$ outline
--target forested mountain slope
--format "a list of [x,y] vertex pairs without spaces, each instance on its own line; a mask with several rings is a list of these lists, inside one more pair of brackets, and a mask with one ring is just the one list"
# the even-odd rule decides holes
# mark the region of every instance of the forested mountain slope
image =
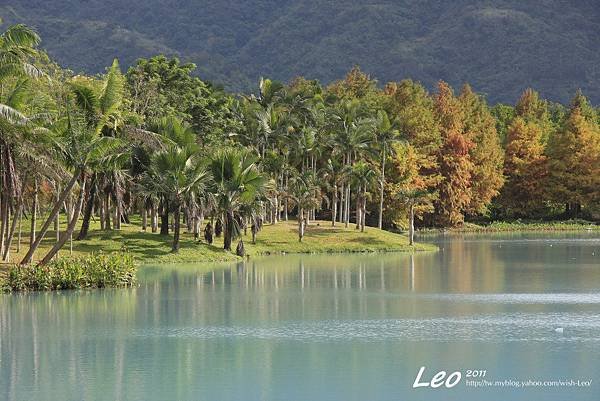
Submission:
[[37,28],[44,39],[43,46],[62,64],[76,71],[101,72],[117,54],[123,65],[129,65],[138,58],[160,53],[176,55],[196,63],[203,78],[212,80],[234,90],[250,90],[263,75],[284,81],[298,74],[316,78],[326,83],[339,78],[353,65],[357,64],[381,82],[409,77],[419,80],[430,88],[440,78],[456,86],[469,81],[477,91],[486,93],[491,102],[514,102],[525,87],[532,86],[549,99],[566,102],[579,87],[596,103],[600,102],[600,7],[596,1],[534,0],[453,0],[340,0],[335,2],[322,0],[251,0],[247,1],[169,0],[10,0],[9,4],[0,6],[0,15],[6,23],[24,22]]

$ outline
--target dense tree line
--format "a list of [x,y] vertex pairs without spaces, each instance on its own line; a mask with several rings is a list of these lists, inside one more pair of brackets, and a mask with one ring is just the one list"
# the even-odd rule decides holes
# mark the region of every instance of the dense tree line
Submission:
[[[40,260],[47,263],[69,239],[86,239],[91,219],[99,219],[103,230],[116,230],[134,214],[141,215],[142,229],[167,235],[173,232],[173,251],[177,253],[182,227],[209,242],[223,231],[225,249],[230,250],[242,231],[251,230],[254,239],[263,224],[297,218],[299,241],[313,220],[320,219],[362,230],[368,225],[383,227],[408,227],[412,235],[415,223],[426,226],[453,227],[475,219],[597,217],[600,200],[600,115],[579,91],[567,107],[543,100],[536,92],[528,88],[515,105],[490,105],[467,85],[456,92],[442,80],[433,94],[415,81],[390,82],[382,88],[356,66],[344,78],[324,88],[316,81],[299,77],[286,84],[263,78],[255,95],[232,95],[192,75],[195,66],[162,56],[140,60],[123,75],[116,60],[101,76],[80,76],[59,68],[38,49],[39,37],[25,25],[10,26],[0,37],[0,247],[4,261],[8,259],[17,234],[20,248],[23,219],[29,223],[29,249],[21,263],[29,263],[50,228],[57,233],[55,244]],[[60,227],[60,215],[66,216],[66,227]],[[235,251],[244,253],[241,240]]]

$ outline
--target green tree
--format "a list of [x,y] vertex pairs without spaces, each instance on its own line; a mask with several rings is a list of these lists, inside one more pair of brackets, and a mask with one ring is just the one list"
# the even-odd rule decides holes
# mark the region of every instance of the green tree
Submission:
[[291,177],[289,187],[285,197],[287,197],[294,202],[297,208],[298,232],[298,236],[299,242],[302,242],[305,233],[306,221],[306,216],[305,212],[310,209],[318,206],[323,198],[320,187],[315,181],[315,177],[310,173],[305,173],[303,174],[297,174]]
[[377,176],[376,170],[368,163],[361,160],[352,166],[351,175],[354,182],[357,188],[357,204],[356,229],[360,228],[361,232],[364,232],[366,223],[366,215],[367,193],[369,188],[373,183]]
[[214,195],[216,208],[224,223],[224,249],[231,251],[232,240],[239,235],[240,229],[236,215],[244,204],[255,202],[259,193],[264,190],[266,179],[259,171],[257,164],[257,158],[249,152],[243,149],[226,148],[216,152],[210,161],[208,168],[212,175],[214,184],[212,191]]
[[[150,168],[147,173],[148,178],[143,181],[152,183],[151,189],[168,199],[170,207],[173,212],[174,232],[172,247],[172,252],[178,252],[180,243],[180,232],[181,212],[185,202],[193,201],[194,197],[204,193],[209,176],[194,146],[168,143],[165,149],[153,155],[150,164]],[[164,126],[167,129],[183,131],[189,129],[176,120],[172,120]],[[166,133],[165,137],[171,137],[178,133]]]
[[73,112],[68,112],[66,116],[57,122],[52,128],[53,134],[51,138],[57,153],[72,172],[72,176],[60,193],[40,231],[36,239],[20,263],[27,264],[31,262],[34,253],[41,243],[51,224],[57,216],[65,201],[79,180],[80,188],[74,211],[69,217],[66,231],[62,234],[54,245],[42,259],[39,264],[44,264],[50,261],[62,247],[73,232],[77,223],[83,202],[84,193],[86,184],[86,169],[109,155],[123,143],[111,137],[100,136],[96,130],[90,128],[81,113]]
[[379,193],[378,228],[382,230],[383,218],[384,193],[385,185],[385,176],[386,160],[391,154],[393,149],[392,145],[394,142],[399,140],[400,134],[390,121],[387,113],[383,110],[379,110],[377,114],[376,127],[376,141],[380,149],[380,166],[379,189]]
[[131,97],[131,108],[133,112],[141,117],[143,122],[148,125],[158,118],[174,115],[190,125],[199,136],[202,144],[209,144],[214,143],[222,139],[234,129],[235,119],[231,112],[233,102],[233,98],[217,88],[192,75],[197,67],[192,63],[181,63],[179,59],[161,55],[146,59],[139,59],[135,65],[129,68],[126,75],[127,84]]

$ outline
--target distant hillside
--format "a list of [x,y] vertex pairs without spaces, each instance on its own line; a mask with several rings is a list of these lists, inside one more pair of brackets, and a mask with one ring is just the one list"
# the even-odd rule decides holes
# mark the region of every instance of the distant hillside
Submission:
[[219,0],[10,0],[10,5],[0,6],[0,15],[7,23],[24,22],[37,28],[42,35],[44,48],[63,65],[76,71],[99,72],[117,55],[125,66],[138,58],[160,53],[177,55],[198,65],[200,75],[234,90],[252,89],[261,75],[287,80],[296,75],[315,77],[326,83],[339,78],[356,63],[381,82],[409,77],[421,81],[431,88],[439,78],[458,86],[467,81],[478,91],[488,94],[489,101],[514,102],[524,87],[533,86],[549,99],[566,102],[579,87],[596,103],[600,103],[600,8],[596,1],[538,0],[456,0],[450,1],[428,0],[295,0]]

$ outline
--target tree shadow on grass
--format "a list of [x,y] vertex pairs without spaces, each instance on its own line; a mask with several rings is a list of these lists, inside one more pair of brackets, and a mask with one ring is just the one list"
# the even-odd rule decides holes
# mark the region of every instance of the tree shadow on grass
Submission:
[[366,245],[389,245],[389,243],[376,238],[370,237],[362,237],[358,238],[351,238],[347,239],[348,242],[361,244]]

